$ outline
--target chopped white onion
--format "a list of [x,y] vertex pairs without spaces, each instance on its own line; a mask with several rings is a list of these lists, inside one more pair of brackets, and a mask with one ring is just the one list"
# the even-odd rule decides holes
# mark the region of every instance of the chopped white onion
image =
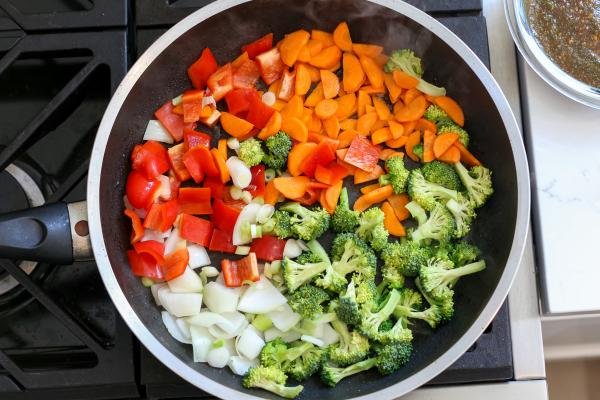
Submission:
[[233,200],[240,200],[242,196],[243,192],[242,189],[239,188],[235,186],[231,186],[230,191],[230,196],[231,196]]
[[165,237],[165,233],[158,231],[150,229],[145,229],[143,237],[139,240],[142,242],[149,241],[155,241],[163,243]]
[[169,144],[174,144],[173,138],[168,132],[162,124],[157,120],[149,120],[142,140],[152,140]]
[[254,224],[256,221],[256,217],[259,210],[261,206],[259,204],[251,203],[243,208],[238,217],[235,224],[232,236],[232,244],[236,246],[246,244],[252,242],[252,237],[249,235],[244,235],[243,230],[243,226],[246,224]]
[[164,175],[160,175],[156,178],[160,181],[159,197],[162,200],[169,200],[171,197],[171,183],[169,177]]
[[173,106],[177,106],[182,103],[183,99],[183,95],[181,94],[176,97],[172,99],[172,104]]
[[138,209],[133,207],[129,201],[126,195],[124,196],[123,197],[123,201],[126,208],[129,209],[133,210],[137,216],[138,215],[141,218],[145,218],[147,215],[147,211],[144,209]]
[[322,334],[318,337],[323,341],[324,345],[326,346],[339,342],[340,338],[338,332],[328,323],[322,324],[323,328]]
[[161,314],[162,320],[170,335],[178,341],[182,343],[188,344],[192,344],[191,339],[185,338],[181,330],[177,325],[176,320],[173,316],[166,311],[162,311]]
[[236,341],[236,349],[239,354],[249,359],[253,359],[257,357],[260,353],[265,344],[264,340],[261,337],[252,326],[248,326],[241,334]]
[[257,214],[257,215],[256,219],[258,223],[263,224],[267,222],[272,216],[274,213],[275,209],[273,205],[267,204],[263,204],[265,205],[262,205]]
[[167,282],[170,290],[174,293],[198,293],[202,292],[203,285],[201,280],[197,273],[196,273],[187,265],[183,273],[177,277],[172,279]]
[[238,356],[232,356],[229,360],[228,365],[232,372],[237,375],[242,376],[246,374],[250,368],[254,367],[258,365],[258,359],[249,360],[244,357]]
[[293,311],[289,305],[286,303],[274,310],[266,314],[271,320],[274,326],[278,329],[283,332],[287,332],[293,327],[301,320],[301,316]]
[[267,313],[276,309],[286,303],[287,299],[279,291],[266,277],[261,276],[259,281],[256,282],[247,289],[241,297],[238,304],[238,311],[256,314]]
[[309,249],[305,242],[304,241],[300,239],[296,239],[296,241],[299,246],[302,250],[303,251],[309,251]]
[[226,318],[219,314],[213,312],[205,311],[201,312],[186,319],[186,320],[190,325],[194,326],[209,327],[218,323],[222,326],[227,327],[227,330],[230,331],[234,328],[231,324]]
[[200,312],[202,301],[202,294],[198,293],[174,293],[165,288],[158,291],[158,295],[161,305],[171,314],[176,317],[183,317],[196,315]]
[[190,341],[191,344],[191,334],[189,325],[187,323],[184,318],[177,318],[175,322],[182,334],[185,339]]
[[252,201],[252,195],[249,191],[243,190],[245,191],[242,191],[241,199],[247,204],[251,203]]
[[165,247],[164,254],[167,255],[173,252],[186,246],[186,240],[182,238],[179,234],[179,230],[176,228],[171,231],[165,242]]
[[190,268],[194,269],[200,267],[207,266],[211,264],[210,259],[206,250],[204,247],[196,244],[188,244],[187,247],[189,258],[188,265],[189,263]]
[[227,146],[232,150],[236,151],[239,149],[240,145],[240,143],[238,139],[236,138],[231,138],[227,139]]
[[209,127],[211,127],[219,120],[221,113],[216,109],[215,109],[210,116],[206,118],[200,119],[200,123],[201,122]]
[[204,303],[210,311],[218,313],[231,312],[236,311],[240,295],[240,291],[234,288],[229,288],[220,283],[214,281],[208,283],[204,288]]
[[268,342],[277,338],[281,338],[284,342],[289,343],[293,342],[301,338],[301,334],[294,330],[291,330],[287,332],[283,332],[276,328],[272,327],[264,332],[264,338],[266,342]]
[[204,96],[202,99],[202,104],[201,102],[202,108],[203,108],[208,105],[211,105],[215,107],[215,108],[217,107],[216,102],[213,96]]
[[198,326],[189,326],[190,330],[192,342],[193,350],[193,358],[194,362],[207,362],[207,355],[210,350],[215,339],[209,332],[207,328]]
[[276,101],[276,97],[274,93],[269,91],[266,91],[262,96],[262,102],[267,105],[269,106],[273,106],[274,105]]
[[243,331],[249,324],[247,320],[244,315],[238,312],[228,312],[220,314],[229,322],[227,324],[223,323],[218,323],[209,327],[208,328],[209,332],[214,336],[218,338],[228,339],[232,339],[240,335]]
[[295,258],[299,256],[302,252],[302,250],[295,239],[288,239],[285,244],[283,252],[283,256],[289,258]]
[[246,188],[250,184],[252,177],[251,171],[248,166],[237,157],[231,156],[226,162],[226,164],[234,185],[242,189]]
[[250,227],[250,235],[252,238],[253,239],[262,237],[262,228],[257,226],[256,224],[251,224]]
[[155,283],[150,287],[151,291],[151,293],[157,306],[161,306],[158,293],[159,293],[159,290],[163,289],[169,290],[167,284],[165,283]]
[[237,246],[235,252],[236,255],[248,255],[250,251],[250,246]]
[[206,359],[207,357],[207,363],[211,366],[217,368],[222,368],[227,365],[229,360],[232,355],[226,346],[222,346],[217,348],[211,348],[208,353]]
[[204,273],[207,278],[211,278],[216,277],[220,274],[219,273],[218,269],[212,266],[207,266],[202,268],[202,272]]
[[266,204],[264,202],[264,198],[262,196],[258,196],[253,198],[252,198],[251,202],[262,205]]
[[302,335],[300,339],[303,341],[314,344],[315,345],[319,347],[324,347],[325,345],[323,341],[322,340],[312,336],[308,335]]

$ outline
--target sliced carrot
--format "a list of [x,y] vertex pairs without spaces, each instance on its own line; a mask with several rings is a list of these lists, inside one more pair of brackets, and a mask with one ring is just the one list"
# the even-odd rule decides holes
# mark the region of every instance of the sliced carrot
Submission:
[[384,225],[390,234],[394,236],[401,237],[406,236],[406,232],[402,224],[397,217],[391,204],[387,201],[382,203],[381,208],[384,214]]
[[341,50],[336,46],[330,46],[322,50],[316,55],[311,58],[310,64],[318,68],[323,69],[330,69],[336,67],[340,61],[342,54]]
[[403,135],[396,139],[394,139],[386,141],[386,145],[391,148],[393,149],[397,149],[403,147],[407,142],[409,136],[407,135]]
[[308,42],[306,46],[305,46],[308,50],[310,57],[317,54],[321,51],[323,47],[323,43],[320,41],[311,38]]
[[217,148],[223,159],[227,159],[227,140],[225,139],[220,139],[218,142],[218,144]]
[[384,170],[378,165],[371,171],[367,172],[360,169],[357,170],[354,175],[354,184],[360,184],[371,181],[377,179],[384,174]]
[[395,103],[394,103],[392,111],[393,113],[394,114],[398,113],[404,106],[404,102],[400,99]]
[[232,68],[235,69],[236,69],[247,61],[249,60],[249,56],[247,52],[245,50],[241,55],[236,58],[231,64]]
[[221,154],[218,149],[214,148],[210,150],[216,165],[219,171],[219,175],[222,183],[227,183],[230,179],[230,175],[228,169],[226,165],[226,159]]
[[388,125],[393,139],[397,139],[401,137],[404,133],[404,129],[403,125],[391,119],[389,120],[388,121]]
[[417,130],[414,130],[408,137],[406,141],[405,146],[406,153],[413,161],[418,162],[419,158],[413,151],[414,146],[416,146],[421,140],[421,132]]
[[325,194],[325,197],[326,201],[332,210],[334,210],[336,205],[337,205],[341,192],[343,184],[343,181],[340,180],[332,185],[327,189],[324,190]]
[[268,121],[264,128],[261,129],[258,135],[258,139],[264,140],[271,136],[276,134],[281,128],[282,124],[282,117],[280,112],[276,111],[271,115]]
[[411,133],[416,129],[416,121],[409,121],[402,124],[404,129],[404,135],[407,136]]
[[357,101],[355,93],[350,93],[341,96],[336,99],[338,104],[338,108],[336,112],[336,117],[340,120],[346,119],[352,115],[356,112],[356,101]]
[[380,87],[375,87],[371,85],[367,85],[369,86],[364,86],[359,90],[364,90],[367,94],[372,95],[384,95],[386,90],[384,84]]
[[418,90],[416,88],[412,88],[405,91],[402,96],[402,99],[405,105],[411,102],[416,98],[422,95],[422,93]]
[[401,108],[399,112],[395,114],[395,118],[400,122],[415,121],[422,117],[427,107],[427,102],[424,96],[418,96],[413,100],[405,106]]
[[395,82],[391,74],[385,72],[384,77],[384,83],[386,88],[387,88],[389,96],[391,102],[394,103],[399,99],[402,92],[402,88],[399,87]]
[[[349,130],[353,130],[356,128],[356,124],[357,120],[355,119],[348,118],[341,121],[340,122],[340,129],[344,131]],[[338,109],[339,111],[339,106]]]
[[280,194],[278,190],[276,188],[273,179],[266,184],[264,193],[263,198],[266,204],[276,205],[275,204],[277,203]]
[[306,126],[301,119],[294,117],[290,117],[288,118],[283,118],[282,123],[281,129],[289,135],[293,139],[299,142],[306,142],[308,138],[308,130]]
[[321,83],[319,83],[313,90],[310,95],[305,99],[304,105],[308,107],[315,107],[318,103],[319,102],[324,99],[323,87]]
[[374,58],[380,55],[383,51],[383,47],[378,45],[371,44],[355,43],[352,47],[352,51],[359,56],[364,56]]
[[320,70],[320,76],[323,89],[324,99],[331,99],[337,96],[340,88],[339,80],[337,76],[333,72],[326,70]]
[[281,112],[281,111],[287,104],[288,103],[280,99],[276,99],[275,103],[272,106],[272,108],[276,110]]
[[338,119],[335,115],[323,120],[323,126],[329,138],[337,139],[340,131],[340,127]]
[[375,62],[381,67],[383,68],[385,64],[386,64],[389,58],[388,56],[382,53],[375,57],[374,58]]
[[383,71],[379,65],[377,65],[373,59],[369,57],[362,56],[359,59],[362,67],[372,87],[376,89],[378,88],[380,89],[384,87]]
[[305,44],[300,51],[298,55],[297,62],[303,62],[301,63],[308,62],[309,62],[311,57],[309,48],[308,47],[308,42],[306,46]]
[[448,149],[452,147],[454,143],[458,140],[458,134],[451,132],[438,135],[435,139],[433,146],[433,151],[435,158],[438,158],[444,154]]
[[411,200],[409,196],[405,193],[400,194],[394,194],[387,199],[393,208],[396,215],[400,222],[401,221],[405,220],[410,217],[410,213],[405,207]]
[[357,125],[356,130],[360,133],[367,135],[369,134],[373,126],[378,119],[377,114],[375,111],[366,113],[357,120]]
[[286,35],[285,37],[281,42],[279,49],[283,63],[290,67],[292,67],[298,58],[298,56],[303,47],[306,45],[310,37],[309,32],[303,30],[299,30]]
[[392,195],[393,191],[391,185],[386,185],[372,191],[359,197],[354,204],[353,209],[356,211],[362,212],[374,204],[380,203]]
[[435,105],[435,101],[434,99],[438,96],[434,96],[427,94],[425,94],[426,99],[431,103],[434,103]]
[[323,47],[329,47],[335,45],[335,43],[333,39],[333,35],[331,33],[319,30],[314,30],[314,28],[311,32],[311,37],[312,39],[322,43]]
[[323,99],[316,105],[315,109],[315,113],[318,117],[322,119],[326,119],[332,116],[334,116],[338,108],[338,102],[333,99]]
[[346,51],[352,51],[352,47],[353,47],[351,38],[349,28],[346,22],[340,22],[333,32],[333,41],[341,50]]
[[335,206],[332,206],[327,200],[326,194],[326,190],[321,190],[319,196],[319,201],[323,209],[325,209],[329,214],[333,214],[334,210],[335,210]]
[[363,187],[359,191],[363,194],[369,193],[370,192],[381,187],[382,186],[378,183],[374,183]]
[[227,112],[222,112],[220,120],[223,129],[230,135],[234,137],[239,138],[244,136],[248,134],[254,127],[251,123],[234,115]]
[[331,184],[332,176],[332,174],[331,170],[319,164],[315,169],[314,176],[315,179],[319,182],[320,182],[327,184]]
[[378,144],[383,143],[393,138],[390,129],[387,127],[383,127],[376,130],[375,129],[371,135],[372,144],[373,143],[374,145]]
[[438,157],[437,156],[438,160],[442,161],[447,163],[454,164],[460,161],[461,155],[460,150],[454,145],[453,144],[448,150]]
[[322,128],[322,122],[320,118],[319,118],[313,113],[312,117],[311,115],[311,120],[307,127],[310,133],[311,132],[320,132]]
[[433,148],[436,137],[435,133],[429,130],[425,130],[423,134],[423,157],[422,161],[426,163],[433,161],[435,158]]
[[387,105],[381,98],[377,97],[373,97],[372,100],[379,119],[382,120],[387,120],[391,118],[392,114]]
[[315,83],[320,81],[320,70],[317,68],[307,63],[304,65],[308,71],[310,76],[311,82]]
[[417,120],[415,128],[422,131],[428,130],[434,133],[434,134],[437,133],[437,128],[436,124],[426,119],[422,118],[418,120]]
[[459,149],[460,153],[460,160],[469,166],[478,166],[482,165],[480,161],[459,141],[457,141],[453,144]]
[[341,132],[338,136],[339,144],[339,148],[345,148],[349,147],[351,143],[355,136],[359,134],[356,130],[349,129],[351,130],[345,130]]
[[404,153],[396,151],[396,150],[390,148],[386,148],[381,151],[380,155],[380,159],[385,161],[386,160],[392,157],[398,156],[403,158],[404,154]]
[[279,79],[275,81],[270,85],[269,86],[268,91],[273,93],[276,95],[278,94],[281,87],[281,79]]
[[308,142],[319,143],[326,139],[328,137],[324,135],[313,131],[309,131],[307,140]]
[[305,64],[298,64],[296,69],[295,88],[295,94],[301,96],[306,94],[310,88],[312,81],[311,83],[310,73]]
[[359,117],[363,116],[365,114],[367,105],[371,105],[372,100],[370,96],[365,91],[361,90],[359,90],[357,100],[357,112]]
[[450,97],[445,96],[434,97],[433,102],[448,114],[448,115],[456,124],[460,126],[464,126],[464,114],[462,109],[458,103]]
[[[329,68],[326,68],[330,71],[336,73],[341,67],[341,63],[338,59],[338,62],[333,66]],[[340,56],[341,58],[341,54],[340,52]],[[342,90],[341,87],[340,90]]]
[[349,92],[355,92],[361,87],[365,80],[366,75],[364,71],[358,58],[354,55],[350,53],[344,53],[342,62],[343,64],[343,87],[344,91]]
[[303,105],[303,101],[302,97],[298,96],[293,96],[287,103],[280,112],[284,120],[291,117],[295,117],[299,118],[302,117],[304,108]]
[[305,193],[307,189],[310,182],[309,178],[305,176],[297,176],[293,177],[281,177],[273,179],[274,184],[276,189],[285,197],[289,199],[296,199],[302,197]]
[[416,88],[419,82],[417,78],[411,76],[400,70],[395,70],[392,72],[392,76],[396,85],[403,89],[409,89]]
[[299,143],[294,145],[288,155],[288,170],[292,176],[298,176],[302,173],[300,168],[305,159],[310,156],[317,146],[317,143],[307,142],[305,143]]
[[308,130],[309,128],[310,123],[311,125],[313,113],[313,109],[304,107],[302,117],[300,118],[302,121],[307,127]]

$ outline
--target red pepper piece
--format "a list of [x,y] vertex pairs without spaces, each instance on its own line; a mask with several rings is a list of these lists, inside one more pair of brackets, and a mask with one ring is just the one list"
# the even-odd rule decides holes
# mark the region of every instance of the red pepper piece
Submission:
[[281,77],[285,67],[281,59],[281,55],[277,47],[275,47],[267,51],[256,56],[256,62],[258,63],[262,79],[268,85],[270,85]]
[[169,254],[164,257],[164,263],[161,265],[164,277],[164,279],[168,281],[177,277],[181,275],[185,270],[189,261],[189,254],[187,248],[183,247]]
[[184,150],[186,151],[193,148],[197,146],[202,146],[210,149],[211,136],[203,132],[201,132],[191,129],[184,129]]
[[134,208],[146,208],[152,202],[157,190],[160,188],[160,182],[156,179],[148,179],[139,171],[134,170],[129,173],[126,183],[126,194],[129,201]]
[[250,248],[250,252],[255,253],[257,258],[264,261],[270,262],[275,260],[279,260],[283,259],[283,253],[286,242],[286,240],[282,239],[272,236],[264,236],[264,237],[255,239],[253,240]]
[[243,46],[242,49],[242,53],[247,52],[250,59],[254,59],[256,56],[269,50],[272,48],[273,38],[273,33],[269,33],[253,42]]
[[214,199],[223,199],[224,194],[225,190],[225,186],[219,177],[213,177],[207,176],[203,182],[203,186],[210,189],[211,197]]
[[260,129],[264,128],[271,117],[275,110],[269,106],[262,102],[262,100],[257,96],[250,98],[250,101],[248,113],[246,117],[246,120],[253,124],[256,128]]
[[169,170],[170,165],[167,150],[163,145],[155,141],[150,140],[142,145],[136,145],[133,150],[131,156],[132,164],[132,168],[141,172],[149,179],[155,178],[160,175]]
[[350,146],[347,151],[343,161],[360,169],[367,172],[372,171],[379,162],[380,149],[370,143],[371,142],[360,135],[356,135],[352,141]]
[[209,48],[205,48],[198,59],[188,68],[187,72],[191,82],[194,87],[200,89],[205,88],[208,78],[218,69],[218,65],[210,49]]
[[249,185],[245,190],[249,191],[253,197],[259,197],[264,195],[265,187],[265,169],[264,165],[257,165],[250,168],[252,176],[251,181]]
[[260,77],[260,71],[258,66],[255,61],[251,60],[247,60],[239,66],[233,73],[233,88],[244,88],[253,89],[256,83]]
[[132,244],[139,241],[144,235],[144,229],[140,218],[134,211],[129,209],[125,209],[124,214],[131,219],[132,223],[132,228],[131,237],[130,241]]
[[238,218],[240,213],[240,209],[230,205],[226,204],[220,199],[216,199],[213,204],[213,213],[211,219],[214,225],[218,228],[223,231],[228,235],[231,236],[236,222]]
[[226,95],[225,98],[229,112],[237,116],[242,116],[242,114],[248,111],[250,106],[250,101],[252,97],[258,97],[258,92],[254,89],[249,89],[239,88],[233,90]]
[[185,123],[192,123],[197,121],[200,119],[202,112],[202,100],[204,96],[204,90],[198,89],[190,90],[184,92],[182,96],[183,119]]
[[224,259],[221,262],[221,269],[223,273],[224,280],[226,287],[238,287],[242,286],[244,281],[250,281],[254,282],[260,279],[257,260],[255,253],[249,253],[248,256],[236,261]]
[[183,157],[183,162],[193,179],[198,183],[202,181],[205,175],[210,176],[219,176],[220,174],[218,169],[209,150],[202,146],[198,146],[187,151]]
[[151,278],[157,280],[163,280],[163,273],[162,269],[153,257],[148,254],[139,254],[134,250],[128,250],[127,253],[128,260],[133,274],[136,276],[145,277]]
[[233,73],[232,68],[230,62],[220,68],[209,77],[207,84],[211,92],[212,97],[217,101],[221,100],[227,93],[233,89]]
[[178,199],[180,207],[180,211],[184,213],[197,215],[206,214],[212,214],[212,209],[210,200],[211,196],[211,189],[207,188],[196,188],[186,187],[179,189],[179,195]]
[[168,149],[168,154],[170,162],[171,167],[174,174],[181,183],[191,178],[191,176],[184,163],[183,162],[183,158],[186,151],[184,142],[179,144]]
[[304,160],[302,164],[300,169],[305,175],[310,177],[314,177],[316,167],[319,165],[326,166],[335,160],[336,156],[335,149],[332,143],[328,141],[321,141],[317,146],[311,155]]
[[294,200],[296,201],[303,205],[308,206],[312,205],[317,202],[320,197],[322,189],[317,188],[313,187],[308,187],[306,191],[303,196]]
[[134,243],[133,247],[138,254],[147,254],[151,256],[158,264],[162,264],[164,261],[164,251],[165,245],[161,242],[156,241],[152,240],[148,240],[150,241],[138,242]]
[[293,96],[295,92],[295,79],[296,71],[291,71],[287,70],[284,70],[280,88],[277,97],[282,100],[289,101]]
[[180,210],[178,200],[174,199],[164,203],[153,203],[144,221],[143,226],[148,229],[151,229],[163,232],[168,230],[174,223]]
[[155,112],[155,116],[161,123],[166,129],[176,142],[182,141],[184,128],[194,129],[196,123],[185,123],[182,115],[179,115],[173,112],[174,107],[171,100],[169,100]]
[[187,214],[181,214],[179,222],[179,231],[182,238],[205,247],[209,245],[212,235],[213,225],[210,221]]
[[232,237],[227,233],[219,229],[215,228],[213,231],[209,246],[209,251],[215,251],[229,253],[235,253],[236,246],[232,245]]

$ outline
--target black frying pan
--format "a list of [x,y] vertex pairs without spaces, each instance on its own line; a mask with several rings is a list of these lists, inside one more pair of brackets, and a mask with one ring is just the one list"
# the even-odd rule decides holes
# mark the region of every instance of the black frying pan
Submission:
[[[464,43],[432,18],[405,3],[388,0],[293,0],[259,0],[246,3],[240,0],[228,0],[214,3],[196,12],[165,33],[136,63],[117,90],[101,123],[92,154],[88,184],[88,205],[89,227],[96,261],[109,294],[126,322],[142,343],[160,360],[190,383],[223,398],[275,397],[265,392],[243,389],[239,379],[227,369],[215,369],[201,363],[193,363],[191,346],[174,341],[165,328],[150,293],[130,271],[125,252],[129,245],[129,223],[122,217],[124,185],[129,169],[129,155],[134,145],[140,142],[147,122],[158,107],[190,86],[185,71],[204,47],[210,46],[219,62],[231,60],[243,45],[271,31],[278,38],[298,28],[331,30],[342,20],[348,21],[354,41],[383,44],[387,52],[397,48],[411,47],[425,62],[427,80],[444,87],[463,106],[474,153],[493,171],[495,194],[482,210],[468,238],[482,249],[488,267],[482,272],[460,282],[457,290],[455,319],[433,332],[425,330],[415,338],[413,355],[409,363],[396,373],[383,377],[372,371],[346,379],[334,389],[327,388],[316,380],[307,381],[301,399],[343,399],[375,394],[380,399],[397,397],[422,385],[440,373],[468,349],[487,326],[504,300],[518,267],[527,231],[529,210],[529,187],[527,163],[518,127],[501,91],[485,67]],[[0,257],[43,260],[61,263],[86,255],[87,235],[83,206],[59,204],[0,216]],[[219,255],[212,254],[213,264],[218,265]],[[217,140],[221,132],[217,128],[212,133]]]

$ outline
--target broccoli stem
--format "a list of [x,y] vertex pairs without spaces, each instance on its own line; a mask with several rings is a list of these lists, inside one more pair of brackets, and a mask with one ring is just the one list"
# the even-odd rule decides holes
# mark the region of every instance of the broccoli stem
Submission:
[[405,205],[405,207],[417,221],[419,225],[420,225],[424,224],[427,220],[427,216],[425,210],[417,203],[413,201],[412,201]]
[[270,381],[263,381],[257,382],[254,386],[261,388],[276,394],[282,397],[292,399],[298,396],[303,389],[303,386],[301,385],[290,387]]

